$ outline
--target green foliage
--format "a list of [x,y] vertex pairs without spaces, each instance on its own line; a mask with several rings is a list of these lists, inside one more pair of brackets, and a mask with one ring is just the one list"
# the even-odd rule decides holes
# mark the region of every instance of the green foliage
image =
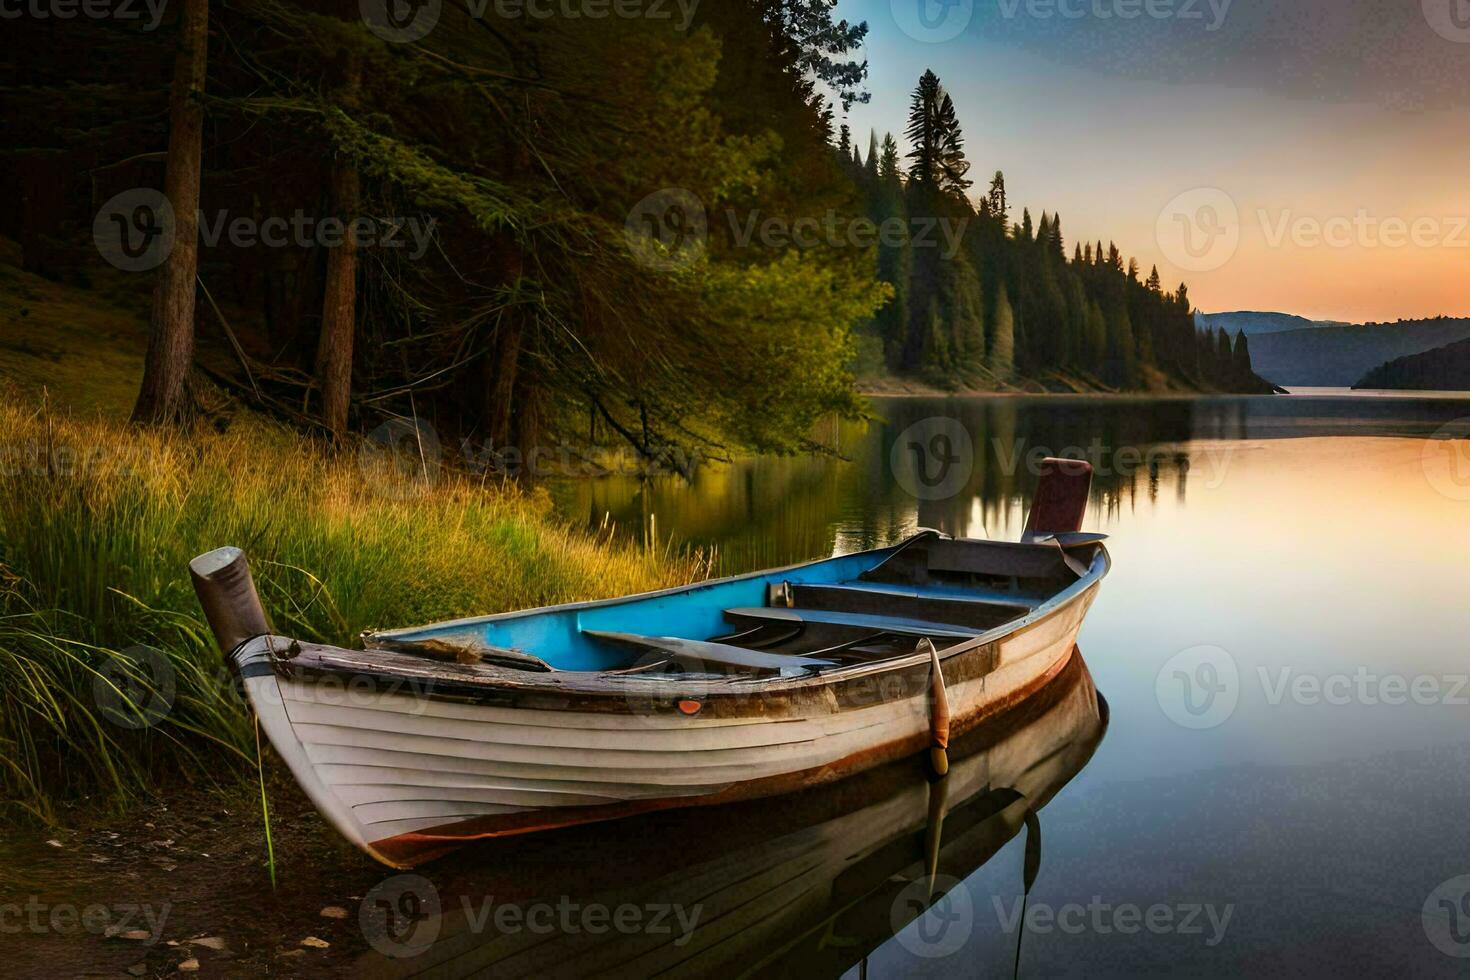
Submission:
[[[738,267],[713,267],[707,272],[705,297],[711,317],[711,331],[697,339],[701,349],[686,352],[691,364],[707,363],[708,374],[727,377],[733,383],[725,389],[710,387],[691,393],[688,411],[712,418],[721,431],[732,432],[744,444],[766,452],[789,448],[792,432],[807,433],[819,418],[834,411],[856,416],[862,406],[853,391],[850,369],[853,353],[851,329],[845,325],[867,318],[892,295],[888,285],[873,280],[862,265],[832,263],[794,249],[767,262]],[[779,417],[761,410],[768,400],[784,406]]]
[[997,380],[1004,382],[1009,381],[1014,370],[1015,359],[1014,342],[1014,318],[1004,283],[999,289],[994,312],[989,365],[991,372]]

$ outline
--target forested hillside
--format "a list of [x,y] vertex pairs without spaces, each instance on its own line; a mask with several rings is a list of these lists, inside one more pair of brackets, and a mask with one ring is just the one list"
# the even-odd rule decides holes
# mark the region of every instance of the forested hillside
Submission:
[[1358,389],[1415,390],[1442,391],[1470,390],[1470,340],[1464,340],[1424,352],[1395,359],[1377,367],[1365,374],[1353,387]]
[[[337,441],[392,419],[427,419],[444,441],[493,456],[575,439],[578,445],[629,444],[647,461],[692,448],[709,455],[802,449],[817,418],[861,412],[853,371],[862,364],[947,387],[1002,388],[1066,377],[1066,385],[1123,389],[1267,390],[1251,372],[1247,344],[1195,329],[1186,287],[1171,289],[1102,242],[1067,244],[1059,216],[1013,215],[1000,173],[976,193],[955,106],[931,72],[916,87],[903,159],[892,137],[861,154],[834,118],[865,95],[864,25],[835,20],[827,0],[736,0],[593,19],[506,17],[493,6],[443,4],[407,9],[408,25],[371,16],[375,2],[246,0],[228,5],[186,0],[166,6],[161,20],[21,18],[6,27],[11,55],[0,68],[0,99],[8,131],[0,172],[20,192],[18,206],[0,211],[0,234],[18,244],[25,271],[76,287],[106,283],[97,302],[152,310],[136,422],[166,423],[218,414],[220,392]],[[853,233],[863,222],[897,222],[903,234],[868,241]]]
[[1186,284],[1166,291],[1156,267],[1144,278],[1137,263],[1111,243],[1071,243],[1070,256],[1060,216],[1043,212],[1038,222],[1026,208],[1014,216],[1002,172],[995,172],[983,193],[976,193],[956,107],[935,73],[926,71],[913,92],[906,136],[913,149],[901,160],[894,136],[871,137],[865,160],[844,129],[839,137],[839,157],[847,161],[875,222],[905,224],[912,230],[908,241],[879,243],[878,276],[893,286],[895,295],[871,325],[889,371],[949,387],[999,388],[1023,381],[1061,378],[1125,390],[1163,388],[1256,392],[1273,390],[1252,372],[1248,341],[1221,330],[1197,330]]
[[1256,367],[1261,375],[1280,385],[1346,387],[1358,384],[1365,373],[1388,361],[1429,350],[1470,337],[1470,318],[1437,317],[1433,319],[1323,327],[1258,336],[1251,341]]

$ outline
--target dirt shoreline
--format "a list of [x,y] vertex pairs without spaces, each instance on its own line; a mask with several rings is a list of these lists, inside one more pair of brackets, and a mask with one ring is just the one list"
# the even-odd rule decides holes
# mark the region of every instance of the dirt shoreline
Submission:
[[67,829],[23,828],[7,834],[0,851],[0,912],[5,975],[21,977],[91,976],[138,977],[300,977],[343,974],[367,948],[358,920],[361,897],[391,873],[361,860],[357,852],[331,832],[293,781],[278,771],[267,779],[278,882],[272,889],[258,787],[252,779],[227,788],[191,788],[117,818],[89,812],[83,807],[61,815]]

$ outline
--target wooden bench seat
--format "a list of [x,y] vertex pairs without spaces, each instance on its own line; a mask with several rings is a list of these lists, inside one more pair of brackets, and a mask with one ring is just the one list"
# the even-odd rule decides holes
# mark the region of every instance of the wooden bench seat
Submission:
[[957,626],[901,617],[809,609],[796,609],[773,607],[728,608],[723,614],[732,625],[741,626],[764,624],[776,624],[798,626],[809,624],[858,628],[872,631],[902,635],[938,637],[949,639],[965,639],[978,635],[978,630]]
[[792,608],[810,612],[815,611],[876,616],[885,619],[902,619],[945,625],[953,629],[967,629],[980,632],[1008,623],[1029,613],[1031,607],[1023,604],[1000,603],[956,598],[942,598],[906,593],[900,587],[890,591],[872,586],[812,585],[791,583],[788,587]]
[[646,650],[665,655],[684,666],[695,667],[710,665],[753,671],[779,671],[797,668],[813,669],[838,666],[836,661],[793,655],[773,654],[715,642],[700,641],[674,637],[652,637],[635,634],[584,630],[586,636],[627,647]]

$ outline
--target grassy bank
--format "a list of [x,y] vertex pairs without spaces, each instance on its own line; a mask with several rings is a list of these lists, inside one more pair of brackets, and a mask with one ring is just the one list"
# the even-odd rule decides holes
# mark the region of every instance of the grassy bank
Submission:
[[545,497],[447,475],[429,484],[391,468],[365,466],[356,452],[330,456],[286,430],[247,420],[226,433],[148,433],[113,423],[56,417],[11,393],[0,408],[0,674],[0,798],[40,819],[51,819],[61,799],[118,807],[178,780],[233,778],[253,764],[254,740],[243,707],[230,689],[189,584],[186,562],[197,553],[228,543],[247,549],[274,628],[303,638],[349,645],[364,627],[396,625],[651,589],[700,577],[706,570],[697,557],[636,552],[573,530],[553,517]]

